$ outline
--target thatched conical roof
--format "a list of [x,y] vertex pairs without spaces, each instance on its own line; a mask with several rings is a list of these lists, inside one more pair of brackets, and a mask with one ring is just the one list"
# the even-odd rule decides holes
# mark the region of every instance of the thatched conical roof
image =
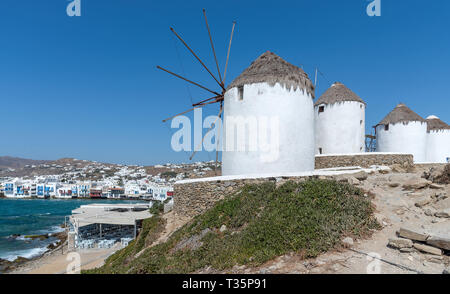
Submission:
[[398,104],[394,109],[394,110],[389,113],[378,125],[383,125],[400,123],[401,122],[406,123],[414,121],[425,122],[425,120],[420,116],[409,108],[404,104]]
[[432,115],[433,116],[430,116],[426,119],[428,132],[433,131],[446,130],[450,130],[450,126],[448,124],[441,120],[436,116]]
[[322,104],[332,104],[340,102],[349,101],[354,101],[366,104],[361,98],[343,84],[338,82],[336,82],[315,102],[315,106]]
[[278,83],[287,88],[294,88],[295,91],[298,88],[303,89],[313,97],[314,97],[314,86],[306,73],[300,68],[287,62],[272,52],[267,51],[259,57],[246,69],[228,86],[227,90],[248,84],[261,83],[265,82],[272,86]]

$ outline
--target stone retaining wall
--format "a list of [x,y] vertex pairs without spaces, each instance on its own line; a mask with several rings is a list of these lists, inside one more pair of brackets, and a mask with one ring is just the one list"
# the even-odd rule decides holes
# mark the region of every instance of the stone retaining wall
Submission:
[[213,206],[218,201],[236,192],[247,184],[267,182],[269,179],[258,179],[256,180],[243,180],[221,181],[216,181],[198,182],[179,184],[174,184],[174,210],[176,214],[191,217],[200,214]]
[[193,217],[205,211],[213,206],[218,201],[235,193],[247,184],[259,184],[267,182],[275,182],[278,186],[288,181],[301,182],[310,178],[333,179],[339,179],[351,177],[363,177],[367,178],[367,173],[358,168],[354,170],[343,172],[338,172],[330,171],[318,173],[307,173],[307,175],[297,176],[285,176],[239,179],[228,179],[222,177],[179,182],[174,184],[174,205],[173,209],[176,214],[185,217]]
[[[313,177],[332,178],[336,176],[319,176],[314,173],[309,173],[309,175],[295,176],[272,177],[244,179],[229,179],[222,177],[190,181],[183,181],[179,182],[174,185],[174,205],[173,209],[175,213],[181,216],[193,217],[205,211],[210,208],[218,201],[236,192],[247,184],[258,184],[270,181],[276,182],[280,184],[289,180],[298,182]],[[380,166],[397,166],[401,168],[408,168],[414,166],[413,161],[413,156],[408,154],[368,153],[368,154],[316,156],[316,169],[322,169],[340,167],[353,167],[358,166],[364,168],[368,168],[375,165]],[[315,171],[320,174],[320,171]]]
[[377,153],[362,153],[364,154],[346,155],[322,155],[316,156],[315,163],[315,168],[318,169],[341,167],[359,166],[365,168],[375,165],[384,166],[400,165],[404,167],[411,167],[414,165],[413,160],[413,155],[409,154],[399,154]]

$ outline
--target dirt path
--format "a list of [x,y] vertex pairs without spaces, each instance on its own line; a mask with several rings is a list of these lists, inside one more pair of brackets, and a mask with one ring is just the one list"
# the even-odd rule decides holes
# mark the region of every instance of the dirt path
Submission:
[[[70,253],[65,251],[63,255],[59,250],[51,254],[25,264],[10,274],[66,274],[68,265],[73,261],[68,259]],[[120,249],[120,245],[117,245],[109,249],[95,249],[83,250],[76,252],[80,254],[81,268],[83,270],[91,269],[102,266],[105,260],[116,251]]]
[[144,248],[135,255],[135,258],[139,257],[145,250],[156,245],[166,242],[171,235],[178,229],[180,228],[187,223],[190,219],[191,218],[186,217],[182,217],[175,215],[174,210],[163,215],[162,217],[166,222],[166,224],[164,230],[154,242],[149,246]]

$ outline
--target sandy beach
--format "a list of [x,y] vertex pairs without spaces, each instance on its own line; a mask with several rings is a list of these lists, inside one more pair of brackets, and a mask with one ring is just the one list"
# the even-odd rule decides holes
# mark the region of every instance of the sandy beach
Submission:
[[[74,252],[68,252],[66,246],[63,251],[59,249],[45,254],[41,257],[25,263],[8,274],[66,274],[68,265],[72,263],[73,259],[68,259],[70,254]],[[81,266],[81,270],[91,269],[102,266],[108,257],[121,248],[121,244],[117,244],[113,247],[108,249],[90,249],[75,251],[80,254]]]

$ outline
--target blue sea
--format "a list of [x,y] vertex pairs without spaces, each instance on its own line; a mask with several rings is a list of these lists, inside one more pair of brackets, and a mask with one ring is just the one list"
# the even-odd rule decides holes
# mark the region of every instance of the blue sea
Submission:
[[22,199],[0,199],[0,258],[12,261],[19,256],[26,258],[33,258],[41,255],[46,252],[48,245],[58,240],[51,238],[44,240],[30,240],[23,237],[27,235],[40,235],[58,232],[62,231],[60,225],[64,223],[65,216],[70,215],[72,210],[78,208],[82,205],[97,203],[130,203],[130,201],[112,200],[88,200],[74,199],[70,200],[32,199],[28,200]]

